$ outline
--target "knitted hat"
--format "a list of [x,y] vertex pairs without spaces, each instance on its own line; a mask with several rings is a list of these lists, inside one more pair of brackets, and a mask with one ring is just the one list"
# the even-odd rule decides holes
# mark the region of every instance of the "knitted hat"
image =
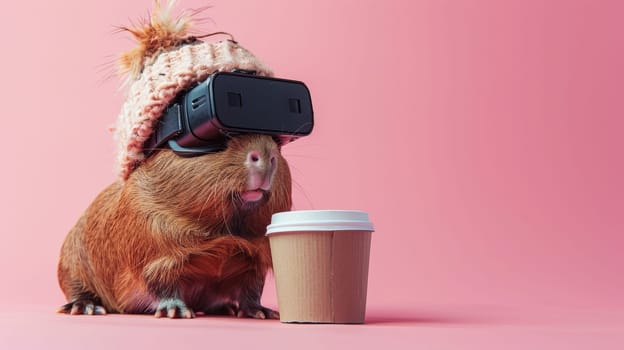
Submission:
[[117,165],[118,172],[122,180],[126,180],[134,169],[146,159],[143,153],[144,144],[151,136],[157,123],[165,109],[180,92],[204,80],[211,74],[218,71],[231,71],[235,69],[251,70],[262,76],[272,76],[271,70],[260,61],[250,52],[231,39],[213,43],[199,41],[197,37],[187,36],[187,31],[190,24],[190,16],[182,15],[173,19],[170,12],[176,0],[168,2],[164,8],[160,5],[159,1],[155,1],[155,8],[149,22],[141,28],[130,29],[122,28],[132,33],[139,42],[138,46],[121,57],[120,63],[127,76],[129,88],[127,97],[119,115],[114,136],[118,146]]

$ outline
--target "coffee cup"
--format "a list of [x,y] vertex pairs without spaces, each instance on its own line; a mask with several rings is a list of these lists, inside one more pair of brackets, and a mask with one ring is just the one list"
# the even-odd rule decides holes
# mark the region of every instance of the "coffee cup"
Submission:
[[281,321],[291,323],[364,323],[366,304],[371,235],[374,230],[366,212],[347,210],[306,210],[277,213],[273,215],[271,223],[267,228],[267,235],[270,242],[279,308]]

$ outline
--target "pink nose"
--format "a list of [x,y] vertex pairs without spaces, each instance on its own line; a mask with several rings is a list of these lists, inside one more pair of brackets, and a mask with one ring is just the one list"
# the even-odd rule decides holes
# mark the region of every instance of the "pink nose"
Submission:
[[275,152],[272,152],[268,154],[264,154],[257,150],[252,150],[247,154],[247,158],[245,164],[249,170],[248,189],[256,189],[269,190],[271,186],[272,180],[277,168],[277,158]]

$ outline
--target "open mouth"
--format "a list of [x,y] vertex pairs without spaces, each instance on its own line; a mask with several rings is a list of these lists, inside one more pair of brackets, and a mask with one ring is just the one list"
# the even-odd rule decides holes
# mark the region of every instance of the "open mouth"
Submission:
[[245,202],[256,202],[260,200],[264,197],[265,193],[265,191],[261,189],[257,189],[255,190],[251,190],[242,192],[241,195],[241,199]]

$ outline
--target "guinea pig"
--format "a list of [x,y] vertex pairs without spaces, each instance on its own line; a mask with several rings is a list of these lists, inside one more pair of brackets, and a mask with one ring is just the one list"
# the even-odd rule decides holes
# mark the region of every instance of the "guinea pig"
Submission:
[[156,317],[193,318],[197,312],[255,318],[279,318],[278,312],[262,306],[260,302],[266,275],[272,265],[269,243],[264,233],[273,213],[291,210],[291,177],[288,165],[272,136],[245,133],[229,139],[226,150],[189,158],[181,157],[169,150],[160,150],[135,170],[125,182],[116,181],[99,194],[71,230],[62,245],[58,270],[58,280],[68,302],[59,309],[61,313],[90,315],[112,313],[153,313]]

